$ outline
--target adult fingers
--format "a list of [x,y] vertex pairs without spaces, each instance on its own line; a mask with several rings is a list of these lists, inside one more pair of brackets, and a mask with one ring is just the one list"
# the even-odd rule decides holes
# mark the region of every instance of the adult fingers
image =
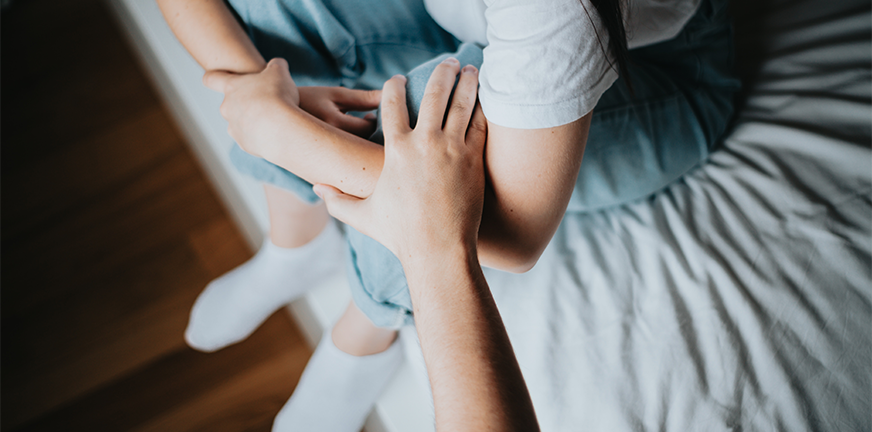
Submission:
[[224,71],[212,70],[214,71],[207,71],[202,78],[203,84],[208,88],[222,93],[226,93],[226,88],[229,82],[236,74]]
[[466,144],[471,147],[473,151],[479,153],[483,152],[487,137],[487,121],[483,113],[480,103],[476,102],[474,111],[467,130],[466,133]]
[[335,218],[353,227],[362,233],[367,234],[360,228],[367,226],[364,219],[363,208],[364,199],[345,194],[341,191],[331,186],[323,184],[314,184],[313,191],[324,200],[328,211]]
[[455,89],[445,123],[444,131],[448,136],[459,137],[464,137],[467,130],[473,110],[476,104],[476,99],[478,84],[478,71],[473,65],[467,65],[462,69],[458,83]]
[[445,113],[449,98],[459,70],[459,61],[450,56],[436,67],[429,78],[421,104],[416,129],[441,130]]
[[406,89],[405,91],[406,78],[401,75],[397,75],[388,80],[384,85],[382,93],[382,101],[381,105],[383,126],[385,134],[385,140],[386,146],[393,141],[397,135],[410,132],[408,108],[406,101]]
[[344,111],[366,111],[374,109],[378,107],[381,101],[382,93],[380,90],[358,90],[339,87],[334,89],[336,90],[334,102]]

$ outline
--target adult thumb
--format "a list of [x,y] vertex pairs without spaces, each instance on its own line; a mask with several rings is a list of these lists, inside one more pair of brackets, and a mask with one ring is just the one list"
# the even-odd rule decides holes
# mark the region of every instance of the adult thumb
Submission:
[[334,187],[324,184],[314,184],[313,191],[324,200],[328,211],[332,216],[362,232],[359,227],[363,225],[361,208],[365,200],[346,194]]

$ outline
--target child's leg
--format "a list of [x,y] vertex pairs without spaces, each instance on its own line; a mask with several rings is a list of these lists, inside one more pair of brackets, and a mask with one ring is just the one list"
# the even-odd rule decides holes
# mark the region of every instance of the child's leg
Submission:
[[323,231],[329,220],[329,215],[323,202],[319,202],[310,204],[299,199],[295,194],[268,184],[264,184],[264,190],[268,207],[268,213],[270,222],[269,237],[273,244],[282,248],[294,248],[302,246],[313,240]]
[[397,331],[376,327],[352,302],[332,331],[327,331],[310,360],[292,396],[277,416],[272,430],[277,432],[322,430],[354,432],[359,431],[376,400],[403,359],[401,343],[395,342]]
[[318,282],[341,270],[344,253],[344,241],[336,226],[329,218],[323,203],[311,204],[302,201],[294,194],[272,186],[265,185],[270,221],[270,233],[260,250],[252,259],[210,283],[194,304],[185,337],[191,347],[204,351],[214,351],[244,339],[254,331],[270,315],[304,293]]
[[342,351],[355,356],[365,356],[379,353],[384,351],[392,345],[398,334],[396,330],[387,328],[376,327],[368,317],[356,306],[354,302],[350,302],[348,307],[331,332],[334,344]]

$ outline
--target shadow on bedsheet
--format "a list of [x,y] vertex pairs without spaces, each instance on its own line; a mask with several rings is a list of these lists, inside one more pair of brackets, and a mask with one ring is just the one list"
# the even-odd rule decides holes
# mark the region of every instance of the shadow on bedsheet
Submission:
[[[763,115],[763,120],[771,123],[774,119],[747,105],[750,94],[785,95],[818,96],[856,98],[857,91],[839,91],[838,86],[853,82],[869,82],[869,62],[857,63],[856,59],[868,57],[870,32],[867,25],[856,26],[856,31],[838,33],[838,38],[820,38],[819,33],[833,33],[826,28],[855,18],[869,20],[872,3],[867,0],[731,0],[730,11],[733,18],[735,47],[735,69],[743,84],[742,90],[736,94],[733,124],[738,116]],[[851,131],[826,125],[812,132],[850,142],[868,144],[870,126]],[[808,53],[788,77],[784,69],[767,68],[766,61],[796,53]],[[829,88],[819,88],[821,80],[813,81],[798,79],[812,75],[818,77],[825,75],[831,76]],[[779,123],[808,130],[813,128],[805,118],[789,123],[780,118]],[[867,95],[861,103],[869,104],[870,97],[868,89],[858,93]],[[783,86],[761,86],[761,82],[787,84]],[[859,81],[856,74],[864,75]]]

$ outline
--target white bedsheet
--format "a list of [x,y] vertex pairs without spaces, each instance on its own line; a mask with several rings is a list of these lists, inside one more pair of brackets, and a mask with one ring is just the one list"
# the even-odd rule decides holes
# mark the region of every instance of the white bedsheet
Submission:
[[867,431],[872,430],[872,274],[872,173],[870,79],[872,17],[868,0],[766,1],[734,3],[742,68],[753,80],[747,101],[723,149],[681,181],[648,200],[593,214],[567,216],[539,264],[527,275],[486,272],[505,321],[544,431],[633,431],[640,430],[697,431]]

